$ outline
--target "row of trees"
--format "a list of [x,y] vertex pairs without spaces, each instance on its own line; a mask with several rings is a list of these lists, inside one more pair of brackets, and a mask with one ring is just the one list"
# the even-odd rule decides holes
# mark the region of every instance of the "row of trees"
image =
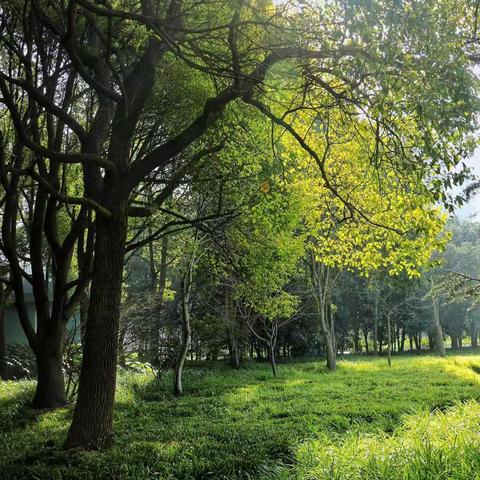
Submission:
[[[215,246],[209,245],[207,235],[200,244],[205,258],[197,263],[189,279],[191,291],[189,302],[191,320],[188,325],[189,341],[182,340],[183,303],[181,284],[184,273],[185,248],[166,250],[166,238],[162,241],[161,264],[166,267],[163,290],[151,289],[151,273],[159,262],[147,252],[139,251],[126,265],[128,279],[122,313],[122,356],[135,353],[162,371],[173,366],[179,350],[187,344],[191,360],[213,360],[226,357],[235,368],[240,368],[241,361],[269,359],[275,372],[275,358],[283,357],[324,356],[328,338],[323,332],[322,319],[316,303],[316,286],[312,277],[309,252],[297,258],[296,268],[281,291],[276,293],[274,307],[269,302],[271,316],[265,319],[252,304],[252,292],[243,297],[239,294],[245,287],[237,271],[229,276],[211,259]],[[468,343],[475,348],[478,344],[480,314],[475,297],[451,290],[453,284],[468,275],[475,279],[478,266],[478,224],[452,221],[447,227],[451,238],[444,252],[417,278],[402,274],[393,278],[383,270],[375,271],[368,277],[336,268],[331,270],[329,284],[323,281],[321,287],[330,288],[329,315],[334,341],[329,366],[334,370],[336,353],[360,353],[381,354],[389,351],[419,351],[426,348],[444,355],[444,340],[447,335],[452,348],[461,348],[464,337],[469,336]],[[295,307],[286,304],[287,314],[277,314],[278,302],[284,302],[295,297]],[[266,302],[264,297],[256,297],[258,301]]]
[[[285,326],[314,315],[321,332],[329,367],[334,369],[338,337],[334,319],[341,316],[341,303],[334,301],[334,286],[344,272],[415,277],[447,239],[442,234],[445,217],[437,203],[453,208],[444,190],[465,178],[465,170],[456,166],[472,149],[477,107],[476,80],[468,66],[476,45],[476,29],[463,20],[469,2],[427,1],[420,5],[390,0],[309,2],[144,0],[107,2],[40,0],[8,0],[0,7],[1,178],[2,250],[20,321],[37,361],[38,377],[34,406],[49,409],[66,404],[62,360],[67,321],[78,310],[82,319],[82,362],[77,400],[65,447],[101,447],[110,443],[117,363],[132,341],[158,365],[168,339],[161,322],[173,322],[175,304],[182,324],[181,345],[175,358],[177,393],[181,393],[181,371],[192,340],[198,333],[193,324],[208,315],[212,322],[200,322],[208,329],[224,321],[234,362],[238,365],[242,324],[254,335],[256,347],[265,342],[275,371],[274,355]],[[34,326],[26,308],[24,282],[33,286],[37,322]],[[142,287],[141,264],[147,266]],[[149,291],[148,302],[137,290]]]

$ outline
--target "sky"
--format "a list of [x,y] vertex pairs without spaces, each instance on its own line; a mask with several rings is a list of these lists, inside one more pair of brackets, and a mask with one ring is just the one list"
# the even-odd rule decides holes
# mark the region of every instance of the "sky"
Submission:
[[[468,204],[459,209],[456,213],[458,217],[465,220],[476,221],[480,222],[480,192],[472,198]],[[473,169],[474,173],[480,177],[480,148],[477,149],[473,156],[469,159],[465,163]]]

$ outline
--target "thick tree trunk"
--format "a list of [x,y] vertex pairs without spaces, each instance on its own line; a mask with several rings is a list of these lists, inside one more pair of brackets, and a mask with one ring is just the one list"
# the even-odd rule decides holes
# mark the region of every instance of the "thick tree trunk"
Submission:
[[97,217],[95,256],[89,306],[77,403],[64,448],[101,448],[111,444],[113,433],[113,410],[115,394],[119,323],[119,312],[127,227],[126,217],[118,213],[113,218]]
[[35,395],[32,404],[33,408],[38,409],[50,409],[62,407],[67,404],[64,381],[62,351],[58,349],[59,344],[62,345],[62,341],[55,340],[51,343],[46,343],[41,350],[36,352],[37,368],[37,383]]
[[458,337],[454,335],[450,335],[451,339],[451,348],[454,349],[458,349],[459,347]]
[[443,338],[443,333],[442,328],[440,323],[439,304],[437,296],[432,296],[433,320],[433,329],[432,333],[434,338],[435,348],[438,355],[444,358],[446,355]]

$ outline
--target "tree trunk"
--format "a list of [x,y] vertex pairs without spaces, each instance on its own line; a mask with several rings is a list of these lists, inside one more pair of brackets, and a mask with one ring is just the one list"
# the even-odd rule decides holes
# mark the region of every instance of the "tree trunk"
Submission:
[[336,369],[336,350],[334,338],[333,340],[329,334],[327,338],[326,336],[326,348],[327,364],[327,368],[330,370],[335,371]]
[[85,339],[77,402],[73,416],[73,420],[65,444],[65,448],[102,448],[111,444],[113,437],[113,410],[115,394],[119,322],[119,312],[127,227],[126,217],[117,212],[111,219],[98,215],[97,220],[95,254],[87,322],[85,332]]
[[391,333],[390,315],[391,314],[387,313],[387,337],[388,345],[387,350],[388,362],[388,366],[391,367],[391,342],[392,344]]
[[478,325],[477,320],[472,320],[470,326],[471,347],[474,348],[478,346]]
[[357,353],[361,353],[360,338],[359,329],[355,327],[354,332],[353,338],[354,344],[354,352]]
[[451,348],[454,349],[458,349],[459,347],[458,339],[457,336],[453,335],[450,335],[451,339]]
[[235,308],[233,303],[232,294],[232,287],[229,285],[225,285],[224,293],[225,297],[224,313],[227,326],[229,340],[230,354],[230,362],[233,368],[238,369],[240,368],[240,359],[238,347],[236,316]]
[[[158,308],[150,331],[149,362],[157,368],[160,364],[159,354],[160,344],[160,333],[162,322],[163,299],[166,285],[167,274],[168,236],[166,235],[162,237],[161,249],[160,268],[158,273],[155,266],[154,249],[153,241],[148,244],[149,254],[150,278],[150,287],[153,295],[157,295],[158,301]],[[148,229],[148,236],[152,235],[152,230],[150,226]]]
[[269,347],[269,357],[272,370],[272,373],[275,379],[277,377],[276,370],[275,348],[276,347],[272,344],[270,344]]
[[62,352],[58,350],[58,345],[64,343],[55,340],[51,343],[46,343],[41,350],[36,352],[37,368],[37,383],[35,395],[32,404],[33,408],[38,409],[52,409],[61,407],[67,404],[64,381]]
[[182,343],[177,362],[176,361],[174,376],[174,394],[177,396],[181,396],[183,393],[182,377],[184,364],[191,342],[191,333],[189,317],[189,313],[185,314],[184,312],[183,317],[183,326]]
[[236,338],[232,337],[230,340],[230,360],[231,364],[234,369],[240,369],[241,366],[240,361],[240,357]]
[[190,295],[192,283],[192,271],[195,258],[194,253],[192,253],[191,257],[181,283],[182,299],[182,319],[183,323],[182,342],[174,373],[174,394],[180,397],[183,393],[182,377],[184,364],[192,339],[190,321],[190,308],[189,304],[190,300]]
[[89,292],[87,288],[82,292],[79,304],[80,329],[81,340],[82,346],[84,342],[88,312],[89,298]]
[[402,352],[403,353],[405,349],[405,345],[406,335],[405,329],[402,329],[401,339],[400,348],[400,352]]
[[[378,328],[379,306],[379,294],[378,290],[375,291],[374,308],[374,316],[373,321],[374,319],[373,328],[373,341],[374,355],[378,355],[379,351],[378,346]],[[381,351],[381,346],[380,349]]]
[[9,292],[7,287],[2,283],[0,285],[0,379],[7,380],[8,376],[7,366],[6,359],[6,345],[5,326],[4,322],[5,312],[5,306]]
[[439,304],[437,296],[432,296],[433,318],[433,331],[432,331],[434,339],[435,347],[437,354],[442,357],[445,357],[446,355],[443,338],[443,333],[442,328],[440,323]]
[[369,353],[368,334],[368,329],[364,327],[363,332],[365,344],[365,350],[368,355]]

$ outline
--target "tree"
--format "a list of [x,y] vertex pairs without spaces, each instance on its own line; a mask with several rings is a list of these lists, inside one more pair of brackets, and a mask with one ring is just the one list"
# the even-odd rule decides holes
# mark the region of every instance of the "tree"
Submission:
[[[331,104],[354,119],[360,113],[382,127],[382,134],[392,139],[399,164],[409,167],[432,163],[440,169],[456,164],[465,148],[465,135],[472,127],[473,80],[459,51],[456,26],[445,28],[443,20],[458,8],[450,2],[420,4],[413,14],[409,5],[387,0],[355,4],[334,1],[331,6],[283,4],[276,7],[268,2],[246,2],[240,6],[223,2],[185,4],[180,0],[156,3],[148,1],[133,2],[122,10],[84,0],[73,0],[66,5],[51,0],[36,2],[9,0],[2,10],[2,24],[9,34],[3,37],[0,89],[22,146],[34,153],[32,167],[23,175],[32,178],[46,196],[63,205],[77,204],[93,221],[95,245],[79,392],[71,429],[66,440],[66,447],[106,446],[111,439],[122,278],[129,216],[147,216],[161,207],[189,168],[196,168],[203,157],[211,157],[222,147],[220,122],[232,103],[244,102],[278,125],[287,126],[296,109],[323,111]],[[36,49],[48,35],[50,59],[62,59],[62,83],[71,75],[79,93],[73,106],[66,108],[59,99],[59,91],[52,98],[44,90],[49,75],[32,75],[30,62],[25,62],[23,39],[32,39]],[[37,118],[48,118],[69,130],[69,145],[46,145],[26,127],[15,92],[21,91]],[[289,77],[297,94],[294,109],[278,100],[271,109],[264,86],[268,74],[282,68],[295,73]],[[173,88],[158,89],[177,68],[201,80],[201,93],[193,109],[186,89],[170,97]],[[81,170],[79,190],[63,192],[43,167],[48,158],[49,165],[77,164]],[[146,184],[158,182],[163,181],[146,205],[137,199]],[[147,148],[134,149],[136,135],[147,130],[150,141]],[[322,173],[321,152],[301,141],[302,148],[315,158]],[[426,155],[402,156],[403,145],[411,145]],[[82,119],[87,103],[94,106],[88,126]],[[313,101],[318,92],[324,92],[323,110]],[[335,184],[324,174],[325,185],[336,195]],[[8,63],[21,66],[18,71],[10,72],[5,67]],[[289,133],[298,141],[302,137],[289,127]],[[178,102],[182,115],[169,108]],[[451,84],[460,95],[451,98]],[[36,56],[36,65],[49,68]],[[444,188],[441,181],[434,189],[438,193]],[[342,197],[349,208],[355,208],[351,201]]]

